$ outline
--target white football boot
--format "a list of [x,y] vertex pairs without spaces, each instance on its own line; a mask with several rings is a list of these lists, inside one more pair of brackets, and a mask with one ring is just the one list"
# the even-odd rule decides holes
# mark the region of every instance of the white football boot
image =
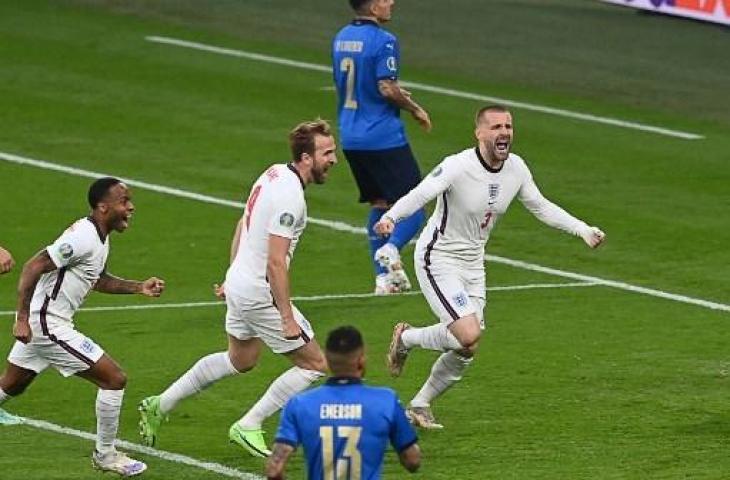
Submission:
[[413,406],[407,408],[405,412],[406,416],[412,425],[426,429],[431,429],[435,430],[444,428],[443,425],[437,422],[430,408],[431,407],[411,407]]
[[[398,293],[407,291],[411,289],[411,284],[405,271],[402,264],[399,252],[396,246],[391,243],[387,243],[375,252],[374,258],[381,266],[387,270],[387,276],[385,279],[387,287],[382,294]],[[378,285],[376,280],[376,293],[378,293]]]
[[93,467],[103,472],[112,472],[124,477],[130,477],[142,474],[147,468],[147,464],[129,457],[124,453],[115,450],[104,454],[95,451],[92,455],[92,463]]

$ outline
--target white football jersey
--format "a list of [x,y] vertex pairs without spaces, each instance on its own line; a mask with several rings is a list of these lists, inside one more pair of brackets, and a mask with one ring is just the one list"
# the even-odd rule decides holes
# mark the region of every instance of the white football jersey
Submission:
[[272,298],[267,277],[268,243],[270,234],[291,239],[287,260],[287,266],[291,260],[300,237],[305,228],[307,219],[307,211],[304,194],[304,183],[293,165],[277,164],[267,169],[257,180],[251,190],[243,214],[243,224],[240,234],[237,254],[227,271],[225,283],[226,294],[236,294],[240,304],[245,307],[253,307],[272,304]]
[[35,288],[30,308],[32,319],[39,321],[43,333],[47,334],[48,326],[53,327],[57,321],[70,323],[74,314],[81,305],[104,271],[109,251],[109,235],[103,237],[91,217],[86,217],[78,220],[73,224],[52,244],[46,248],[47,253],[58,269],[42,275]]
[[512,153],[498,170],[492,169],[481,156],[478,148],[471,148],[447,157],[416,187],[393,206],[385,215],[395,220],[407,217],[437,196],[437,206],[417,242],[416,255],[427,261],[434,256],[474,266],[481,265],[484,260],[484,248],[495,225],[508,208],[515,195],[540,221],[575,235],[588,226],[545,198],[535,184],[530,171],[521,157]]

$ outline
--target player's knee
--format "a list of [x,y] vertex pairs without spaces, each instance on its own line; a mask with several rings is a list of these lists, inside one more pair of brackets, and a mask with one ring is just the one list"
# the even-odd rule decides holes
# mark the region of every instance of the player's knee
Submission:
[[317,362],[315,370],[322,376],[326,375],[328,370],[328,366],[326,361],[323,357]]
[[254,369],[257,364],[256,360],[252,359],[249,356],[231,355],[230,356],[231,363],[238,373],[245,373]]
[[12,384],[2,387],[2,390],[8,395],[12,397],[16,397],[24,393],[27,388],[31,382],[20,382]]
[[469,346],[457,351],[458,356],[466,363],[470,363],[478,349],[479,343],[478,341]]
[[327,365],[326,361],[322,355],[321,357],[308,359],[297,362],[297,366],[303,369],[308,371],[315,372],[319,375],[326,375],[327,371]]
[[479,341],[481,337],[481,329],[470,329],[459,332],[457,339],[462,346],[462,350],[466,351],[471,352],[472,356],[476,350],[478,346]]
[[127,376],[125,372],[118,368],[107,380],[106,384],[106,389],[113,390],[121,390],[125,388],[127,383]]

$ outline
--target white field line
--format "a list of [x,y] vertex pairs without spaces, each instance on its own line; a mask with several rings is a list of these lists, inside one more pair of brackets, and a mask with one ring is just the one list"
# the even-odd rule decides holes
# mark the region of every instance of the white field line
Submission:
[[[716,310],[730,312],[730,305],[644,287],[636,286],[624,282],[614,281],[552,268],[499,256],[491,255],[485,255],[486,261],[504,264],[523,269],[545,273],[565,278],[593,283],[633,292]],[[236,202],[169,187],[149,183],[126,178],[120,177],[129,185],[152,191],[213,204],[222,205],[242,209],[244,205],[240,202]],[[6,153],[0,151],[0,160],[5,160],[13,163],[32,166],[48,170],[56,171],[89,178],[98,178],[107,174],[80,169]],[[326,220],[309,217],[308,222],[338,231],[342,231],[356,234],[366,234],[365,229],[361,227],[356,227],[343,222]]]
[[[79,308],[79,312],[97,312],[118,311],[164,309],[172,309],[225,306],[225,301],[203,301],[201,302],[166,303],[158,303],[123,305],[91,307]],[[309,296],[297,296],[291,298],[293,302],[312,302],[332,300],[380,298],[388,299],[400,296],[406,296],[421,295],[420,291],[415,290],[400,294],[384,296],[373,293],[332,294]],[[551,283],[497,286],[489,287],[488,292],[538,289],[583,287],[598,286],[599,284],[588,282],[573,282],[571,283]],[[0,316],[13,316],[16,311],[0,311]]]
[[[401,81],[402,85],[408,88],[426,91],[447,96],[500,104],[511,107],[585,121],[648,132],[682,139],[691,140],[704,139],[703,135],[613,118],[594,115],[541,105],[507,99],[414,82]],[[157,36],[148,36],[144,38],[150,42],[187,48],[219,54],[302,69],[317,71],[331,74],[331,68],[328,66],[239,50],[227,48],[167,37]]]
[[[218,463],[198,460],[194,458],[179,454],[156,449],[118,439],[115,444],[124,450],[137,452],[145,455],[157,457],[162,459],[168,461],[198,468],[222,475],[231,478],[247,480],[263,480],[264,477],[232,468]],[[23,417],[15,417],[21,422],[16,425],[27,425],[36,428],[66,435],[73,436],[92,441],[96,441],[96,435],[92,433],[82,431],[41,420]]]

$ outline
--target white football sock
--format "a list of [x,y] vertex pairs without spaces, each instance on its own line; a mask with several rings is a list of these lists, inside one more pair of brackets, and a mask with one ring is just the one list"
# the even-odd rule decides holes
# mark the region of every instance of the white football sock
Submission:
[[239,373],[231,362],[227,351],[223,351],[208,355],[202,358],[192,367],[164,391],[160,396],[160,411],[164,414],[169,412],[176,406],[179,401],[192,395],[198,393],[220,379]]
[[464,348],[450,331],[445,324],[440,323],[428,327],[420,328],[410,328],[405,330],[402,334],[401,339],[405,347],[409,349],[416,346],[426,349],[440,351],[458,350]]
[[0,388],[0,405],[4,404],[3,403],[13,397],[7,394]]
[[429,377],[420,390],[410,403],[411,407],[428,407],[433,399],[437,397],[462,378],[462,373],[474,358],[463,357],[452,350],[441,355],[434,364]]
[[114,444],[117,433],[124,390],[109,390],[99,389],[97,393],[96,404],[97,430],[96,449],[100,454],[104,454],[114,451]]
[[285,405],[287,401],[296,394],[304,390],[317,380],[325,376],[325,374],[318,371],[304,369],[296,366],[291,368],[274,380],[266,392],[259,400],[237,423],[242,427],[246,429],[256,429],[260,428],[263,421]]

